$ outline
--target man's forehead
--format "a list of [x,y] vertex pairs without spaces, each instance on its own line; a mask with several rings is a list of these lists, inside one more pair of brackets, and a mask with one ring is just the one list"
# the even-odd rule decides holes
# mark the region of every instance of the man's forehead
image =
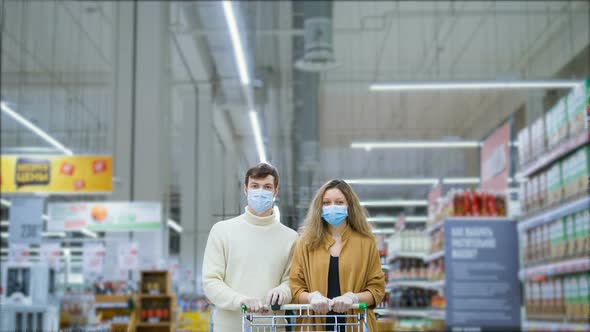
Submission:
[[268,177],[262,178],[257,178],[249,177],[249,182],[254,183],[260,183],[258,184],[265,183],[274,183],[274,176],[270,175],[266,176]]

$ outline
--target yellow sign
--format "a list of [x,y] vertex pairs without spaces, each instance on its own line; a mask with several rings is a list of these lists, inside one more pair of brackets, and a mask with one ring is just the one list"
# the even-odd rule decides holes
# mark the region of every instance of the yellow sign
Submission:
[[1,155],[0,192],[5,193],[103,193],[112,192],[112,156],[29,156]]

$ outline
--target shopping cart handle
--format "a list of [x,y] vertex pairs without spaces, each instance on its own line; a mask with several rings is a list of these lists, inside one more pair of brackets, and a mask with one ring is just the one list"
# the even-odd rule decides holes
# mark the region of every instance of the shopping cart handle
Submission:
[[[282,311],[291,310],[295,311],[300,310],[311,310],[311,304],[287,304],[285,305],[265,305],[261,308],[265,311]],[[352,305],[352,309],[364,310],[368,309],[366,303],[362,302],[360,303]],[[247,305],[242,304],[242,312],[244,313],[248,311]]]

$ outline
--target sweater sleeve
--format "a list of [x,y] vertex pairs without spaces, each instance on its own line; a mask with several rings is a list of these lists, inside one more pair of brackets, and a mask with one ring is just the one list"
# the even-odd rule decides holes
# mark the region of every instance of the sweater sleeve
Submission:
[[300,304],[299,299],[300,294],[305,291],[309,292],[306,281],[305,276],[305,262],[304,264],[305,256],[305,246],[302,239],[300,239],[296,242],[295,246],[289,278],[290,283],[290,287],[292,295],[292,302],[295,304]]
[[374,299],[375,303],[371,308],[375,308],[382,300],[384,296],[385,288],[385,283],[384,274],[382,270],[379,254],[374,240],[372,240],[369,252],[368,263],[368,273],[367,284],[365,290],[370,292]]
[[295,237],[292,241],[289,242],[291,243],[288,261],[284,269],[281,280],[281,284],[279,285],[280,289],[284,291],[287,296],[287,297],[284,302],[285,303],[290,303],[292,300],[292,295],[291,290],[289,284],[289,277],[292,264],[293,255],[296,241],[296,234]]
[[237,311],[235,310],[240,310],[241,302],[247,297],[240,294],[234,290],[225,283],[226,260],[225,253],[225,248],[221,232],[216,224],[211,230],[207,242],[204,257],[202,271],[204,292],[208,299],[216,306],[221,309]]

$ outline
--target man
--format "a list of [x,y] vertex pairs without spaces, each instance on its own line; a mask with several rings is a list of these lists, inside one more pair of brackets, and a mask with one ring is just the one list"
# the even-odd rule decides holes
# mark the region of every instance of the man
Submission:
[[215,332],[232,332],[241,331],[241,307],[244,303],[250,311],[261,313],[263,304],[285,304],[291,302],[291,294],[288,283],[288,279],[293,247],[298,234],[293,230],[281,224],[273,213],[273,202],[278,193],[279,180],[277,170],[269,164],[261,163],[249,169],[246,174],[244,192],[247,197],[248,205],[244,214],[232,219],[218,222],[212,227],[206,246],[203,264],[203,283],[205,294],[215,306],[214,323]]

